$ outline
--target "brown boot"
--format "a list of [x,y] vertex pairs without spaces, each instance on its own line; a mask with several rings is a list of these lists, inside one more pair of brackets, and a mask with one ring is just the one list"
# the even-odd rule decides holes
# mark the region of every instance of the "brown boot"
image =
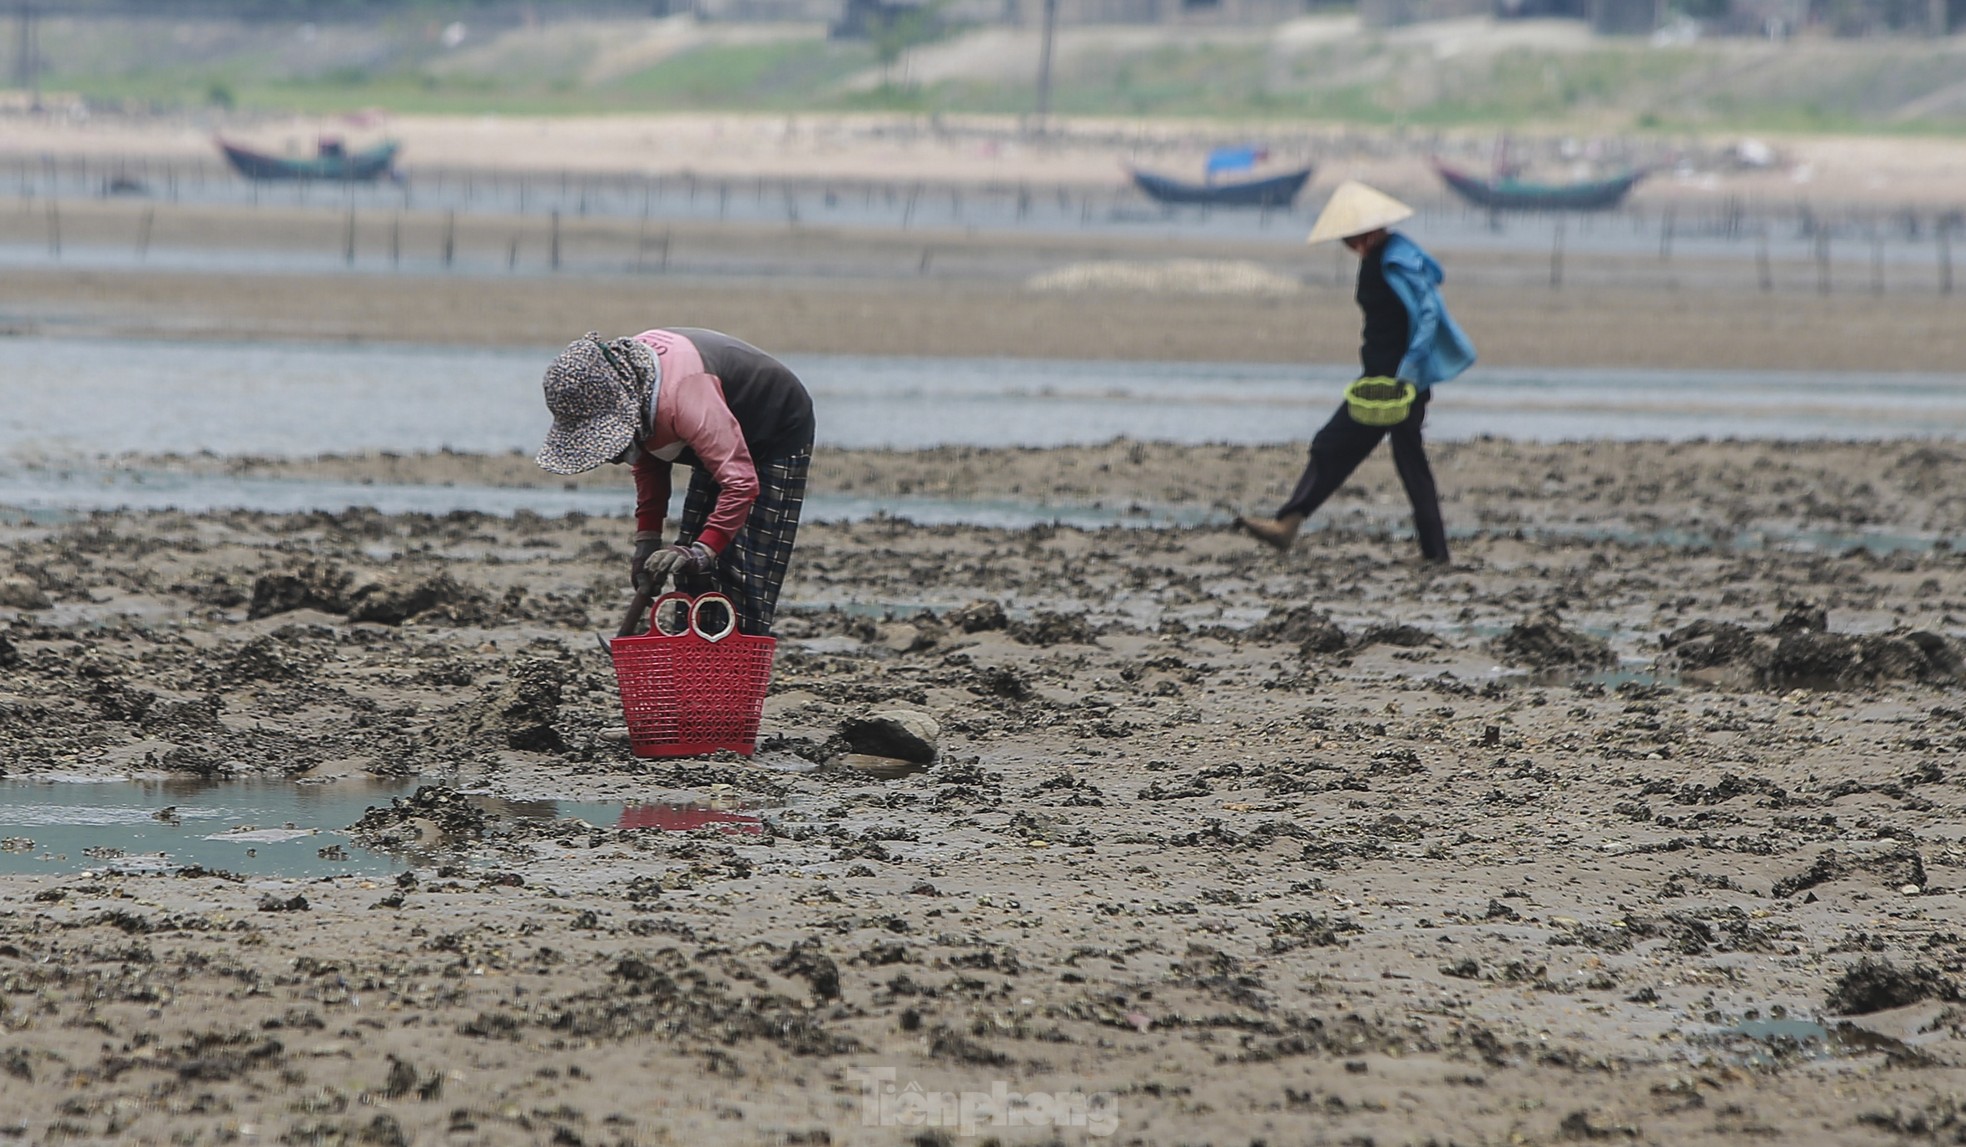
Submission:
[[1279,552],[1288,552],[1304,519],[1293,514],[1278,518],[1256,518],[1237,516],[1233,524],[1258,540],[1270,546]]

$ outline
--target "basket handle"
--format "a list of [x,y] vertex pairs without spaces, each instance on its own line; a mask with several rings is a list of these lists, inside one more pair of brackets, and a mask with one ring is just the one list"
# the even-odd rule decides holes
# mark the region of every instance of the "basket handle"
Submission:
[[[689,609],[689,629],[699,638],[712,643],[719,642],[736,632],[737,625],[735,608],[730,598],[721,592],[710,592],[695,598]],[[704,605],[712,602],[722,603],[726,613],[726,622],[723,628],[714,634],[704,632],[700,623],[700,612]]]
[[[643,634],[670,637],[680,636],[688,631],[691,599],[688,594],[672,591],[657,596],[650,604],[647,617],[647,627]],[[660,618],[663,607],[671,601],[680,601],[685,607],[685,626],[674,633],[670,633],[660,628]]]

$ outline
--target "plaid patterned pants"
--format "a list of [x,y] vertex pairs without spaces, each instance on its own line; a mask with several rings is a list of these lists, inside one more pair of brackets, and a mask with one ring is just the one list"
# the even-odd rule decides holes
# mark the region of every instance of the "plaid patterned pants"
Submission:
[[[744,524],[721,555],[711,575],[679,578],[678,588],[687,593],[722,592],[735,603],[740,633],[756,636],[770,636],[778,595],[788,568],[802,508],[811,457],[810,446],[791,454],[756,463],[760,491]],[[697,538],[716,502],[720,487],[704,468],[694,469],[679,524],[679,542],[687,546]]]

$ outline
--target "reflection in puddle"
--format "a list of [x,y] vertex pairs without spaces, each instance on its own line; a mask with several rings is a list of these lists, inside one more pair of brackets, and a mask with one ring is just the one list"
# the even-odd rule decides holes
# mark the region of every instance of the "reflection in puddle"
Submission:
[[708,827],[717,827],[724,831],[748,834],[762,834],[763,820],[757,813],[699,803],[664,803],[629,806],[623,809],[616,827],[623,829],[653,829],[676,832],[688,831]]
[[[170,873],[196,868],[254,876],[292,878],[344,874],[385,874],[411,866],[411,857],[362,845],[344,831],[372,807],[386,807],[412,790],[413,781],[348,780],[331,783],[299,783],[276,780],[207,781],[190,779],[101,782],[11,780],[0,780],[0,875],[75,872]],[[504,820],[536,823],[572,819],[597,827],[683,831],[706,827],[747,834],[763,833],[758,806],[713,794],[710,802],[591,802],[505,799],[483,794],[464,794],[475,805]]]

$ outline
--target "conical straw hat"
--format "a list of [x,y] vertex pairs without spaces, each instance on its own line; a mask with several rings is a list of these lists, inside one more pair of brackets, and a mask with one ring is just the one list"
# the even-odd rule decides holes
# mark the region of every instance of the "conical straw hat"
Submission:
[[1335,189],[1307,238],[1307,243],[1313,244],[1359,235],[1392,225],[1413,215],[1414,209],[1356,180],[1348,180]]

